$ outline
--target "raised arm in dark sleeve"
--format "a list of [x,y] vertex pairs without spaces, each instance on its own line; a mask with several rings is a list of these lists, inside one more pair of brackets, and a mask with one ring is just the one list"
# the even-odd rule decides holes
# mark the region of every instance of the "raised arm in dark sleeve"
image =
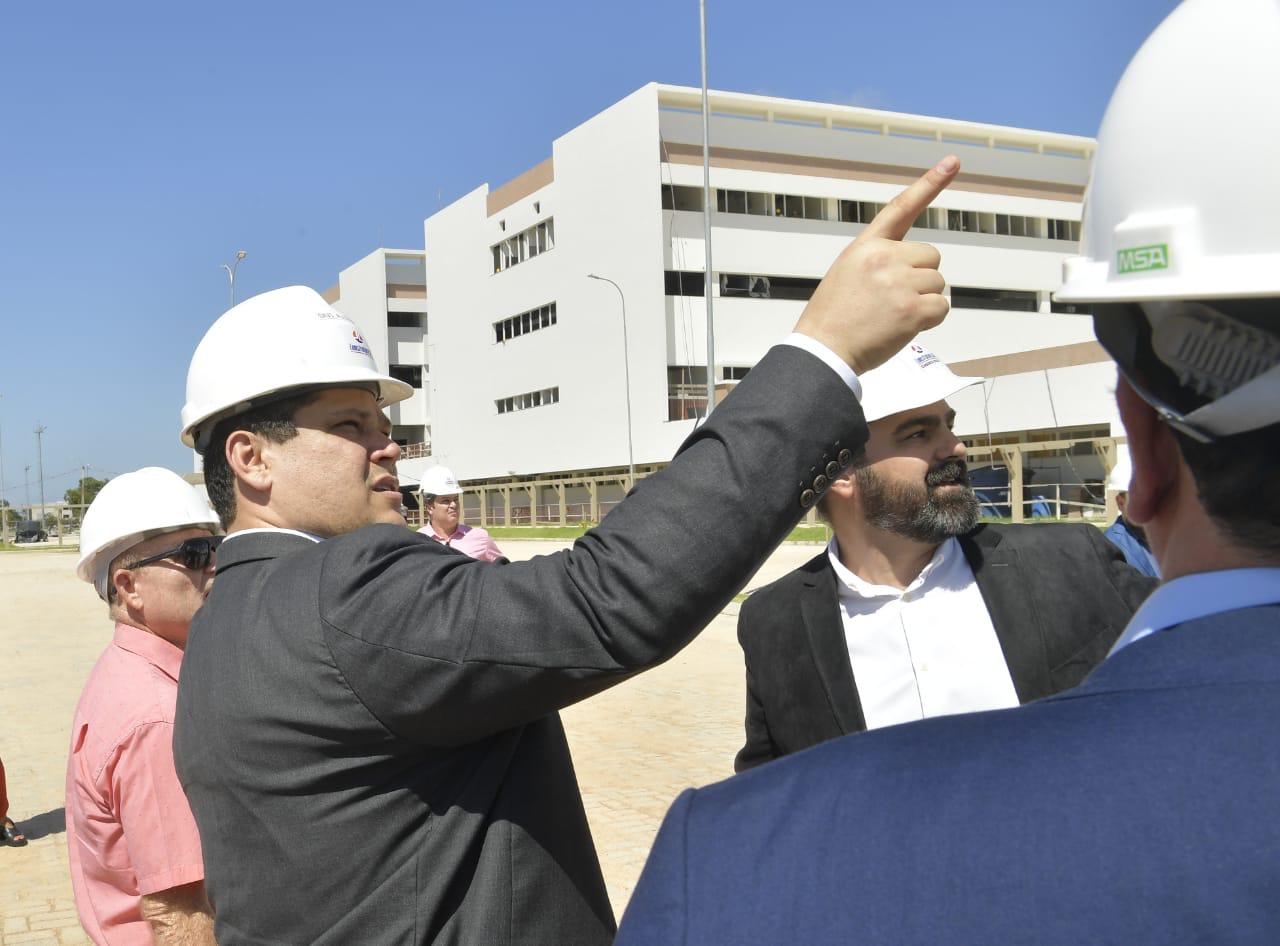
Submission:
[[640,482],[630,497],[570,550],[521,563],[492,565],[469,560],[393,526],[372,527],[327,543],[319,607],[329,648],[348,685],[392,732],[427,745],[459,745],[542,717],[672,656],[719,612],[800,518],[834,470],[845,469],[867,438],[861,410],[850,388],[819,359],[794,347],[773,348],[681,448],[668,469]]

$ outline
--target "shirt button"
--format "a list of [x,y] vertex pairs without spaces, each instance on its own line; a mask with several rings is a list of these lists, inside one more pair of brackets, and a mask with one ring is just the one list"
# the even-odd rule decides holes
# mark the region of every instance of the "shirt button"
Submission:
[[839,463],[842,468],[846,466],[851,462],[852,456],[851,451],[846,448],[840,450],[837,458]]
[[825,468],[826,476],[830,479],[834,479],[840,471],[839,465],[834,460],[827,463]]
[[812,489],[805,489],[800,495],[800,505],[806,509],[813,505],[816,495]]

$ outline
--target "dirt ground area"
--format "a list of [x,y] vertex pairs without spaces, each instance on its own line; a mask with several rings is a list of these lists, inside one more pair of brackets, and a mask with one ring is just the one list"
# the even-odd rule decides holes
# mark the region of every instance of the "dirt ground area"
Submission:
[[[111,627],[94,590],[74,577],[75,554],[50,550],[0,553],[0,655],[4,674],[0,690],[0,757],[5,761],[12,817],[22,825],[31,843],[23,849],[0,847],[0,945],[88,944],[77,920],[67,868],[64,804],[64,778],[71,717],[85,678],[110,637]],[[669,662],[563,713],[586,806],[612,902],[619,916],[625,907],[665,811],[682,788],[714,782],[732,774],[732,758],[741,743],[744,688],[741,654],[734,635],[738,604],[731,604],[697,640]],[[799,565],[821,550],[816,545],[790,544],[781,546],[747,585],[755,589]],[[564,548],[567,543],[502,541],[503,551],[515,561]]]

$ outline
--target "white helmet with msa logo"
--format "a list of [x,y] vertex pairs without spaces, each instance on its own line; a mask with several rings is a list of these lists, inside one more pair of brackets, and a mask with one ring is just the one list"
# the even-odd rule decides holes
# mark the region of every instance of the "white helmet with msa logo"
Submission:
[[182,411],[182,443],[204,453],[212,427],[220,420],[266,402],[314,388],[350,385],[370,388],[382,407],[411,397],[412,387],[381,372],[357,326],[309,287],[295,286],[267,292],[250,298],[226,312],[208,330],[193,355],[187,376],[187,399]]
[[1274,0],[1188,0],[1175,9],[1138,50],[1113,93],[1101,125],[1082,227],[1081,255],[1064,263],[1064,284],[1055,297],[1064,302],[1088,302],[1218,298],[1280,295],[1280,228],[1276,224],[1276,163],[1280,155],[1280,110],[1275,102],[1280,83],[1280,5]]
[[199,491],[170,470],[156,467],[148,467],[113,478],[99,492],[84,515],[81,531],[81,553],[77,568],[78,577],[93,584],[102,600],[108,600],[109,567],[112,560],[147,538],[187,528],[202,528],[214,532],[219,531],[218,518]]
[[1188,0],[1172,12],[1137,52],[1114,93],[1100,129],[1098,150],[1085,203],[1081,256],[1066,261],[1058,301],[1093,303],[1095,332],[1132,387],[1176,430],[1204,442],[1280,423],[1280,227],[1273,218],[1280,199],[1275,168],[1280,167],[1280,110],[1274,101],[1280,84],[1280,4],[1275,0]]

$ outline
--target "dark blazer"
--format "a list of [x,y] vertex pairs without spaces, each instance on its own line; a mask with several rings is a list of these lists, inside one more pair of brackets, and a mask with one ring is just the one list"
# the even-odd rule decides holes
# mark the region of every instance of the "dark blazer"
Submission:
[[[960,538],[960,544],[988,610],[1020,702],[1027,703],[1078,684],[1103,659],[1137,607],[1157,584],[1127,565],[1121,553],[1094,526],[1081,524],[1008,525],[990,524]],[[852,671],[838,600],[837,580],[825,550],[803,566],[751,595],[740,610],[738,633],[747,669],[746,740],[734,763],[740,771],[841,735],[865,731],[866,725]]]
[[1277,854],[1280,849],[1280,606],[1234,610],[1156,633],[1110,656],[1080,687],[1021,708],[930,719],[841,739],[679,798],[668,815],[622,922],[616,946],[777,946],[854,946],[932,944],[1269,944],[1280,942]]
[[798,348],[773,349],[685,444],[667,470],[640,482],[630,497],[567,551],[516,564],[481,563],[399,526],[377,525],[317,544],[282,532],[232,536],[221,547],[214,589],[192,624],[177,700],[175,758],[201,837],[220,944],[607,944],[616,930],[558,711],[673,655],[718,613],[866,439],[856,398],[828,367]]

